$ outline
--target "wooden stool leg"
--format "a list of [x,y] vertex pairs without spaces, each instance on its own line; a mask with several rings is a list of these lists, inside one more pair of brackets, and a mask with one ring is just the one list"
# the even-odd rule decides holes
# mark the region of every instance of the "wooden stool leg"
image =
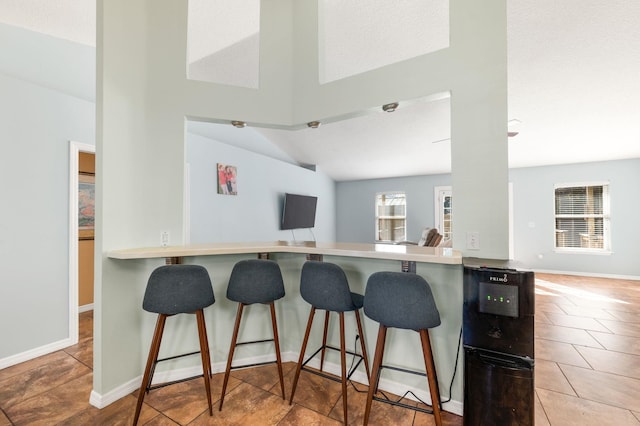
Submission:
[[359,311],[355,309],[355,313],[360,341],[361,349],[367,377],[369,384],[371,381],[369,363],[367,354],[366,349],[366,345],[364,341],[364,337]]
[[223,405],[226,389],[228,382],[229,377],[235,349],[242,315],[244,305],[239,302],[238,306],[235,324],[229,351],[228,359],[226,367],[222,390],[219,407],[219,411],[221,411]]
[[203,370],[203,375],[206,391],[210,417],[213,414],[212,407],[210,382],[211,372],[210,358],[207,335],[203,310],[201,309],[196,311],[200,346],[201,357]]
[[363,424],[366,426],[368,423],[373,397],[377,390],[380,374],[380,368],[382,364],[387,329],[384,325],[380,324],[374,357],[373,369],[371,373],[371,376],[365,411]]
[[315,312],[315,307],[312,306],[309,317],[305,334],[302,345],[296,370],[294,377],[289,404],[291,405],[292,403],[303,363],[304,361],[304,357],[309,336],[312,325]]
[[283,374],[281,357],[280,350],[279,340],[277,328],[276,314],[275,309],[274,302],[270,302],[270,308],[274,340],[275,349],[276,355],[276,360],[283,399],[284,400],[286,399],[285,394]]
[[151,372],[153,366],[157,360],[167,315],[159,314],[157,320],[155,329],[149,353],[145,370],[140,388],[135,412],[133,422],[133,426],[137,425],[145,394],[151,382],[153,374]]
[[340,342],[341,364],[342,394],[344,417],[344,424],[348,425],[347,395],[346,358],[345,328],[344,319],[344,312],[339,312],[340,326]]
[[432,405],[436,426],[442,426],[439,388],[431,346],[428,331],[426,328],[419,331],[421,339],[422,346],[425,364]]
[[324,330],[323,337],[321,354],[320,367],[320,371],[323,371],[323,367],[325,356],[325,347],[326,347],[328,328],[330,311],[326,311],[325,313]]

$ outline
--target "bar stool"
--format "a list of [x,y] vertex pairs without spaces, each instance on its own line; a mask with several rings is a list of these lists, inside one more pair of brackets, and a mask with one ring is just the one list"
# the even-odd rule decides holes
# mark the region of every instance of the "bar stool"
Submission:
[[[150,274],[143,301],[143,307],[145,311],[158,314],[156,325],[141,386],[139,392],[133,424],[137,424],[145,395],[150,390],[189,380],[198,377],[204,377],[209,410],[209,414],[212,415],[212,407],[210,386],[211,368],[211,362],[203,309],[213,304],[215,300],[211,282],[208,272],[204,267],[196,265],[166,265],[156,269]],[[162,359],[157,359],[167,317],[184,313],[195,313],[197,321],[200,347],[200,351],[183,354]],[[166,361],[200,353],[203,371],[202,375],[151,386],[156,366],[159,362]]]
[[[363,360],[368,380],[370,379],[369,366],[359,312],[363,305],[363,296],[351,292],[344,271],[337,265],[331,263],[315,261],[307,261],[303,266],[301,276],[300,291],[302,298],[312,305],[291,391],[290,404],[292,404],[301,369],[335,381],[341,381],[344,418],[345,426],[347,423],[347,381]],[[316,309],[325,310],[324,332],[322,346],[304,362],[304,357]],[[362,355],[346,350],[345,337],[344,312],[353,311],[356,319]],[[326,348],[341,352],[341,379],[322,373],[325,352]],[[340,349],[327,345],[327,332],[330,312],[339,312],[340,328]],[[320,372],[307,368],[306,364],[316,356],[321,351]],[[359,358],[357,362],[347,375],[346,369],[346,353]]]
[[[371,275],[367,283],[364,300],[364,311],[366,316],[379,323],[379,329],[376,347],[372,374],[373,380],[369,387],[363,424],[367,426],[373,398],[374,400],[432,414],[434,415],[436,425],[441,426],[440,395],[428,330],[441,324],[440,316],[429,285],[421,276],[412,273],[396,272],[378,272]],[[425,409],[374,396],[378,389],[381,368],[386,368],[427,377],[433,409]],[[394,328],[414,330],[420,334],[426,373],[398,368],[382,364],[387,328]]]
[[[277,365],[283,400],[285,399],[285,394],[282,365],[276,319],[274,301],[282,298],[285,294],[284,286],[280,268],[276,262],[264,259],[242,260],[235,264],[231,274],[227,290],[227,298],[232,301],[238,302],[237,314],[226,367],[219,407],[220,411],[222,409],[227,385],[231,369],[235,369],[276,363]],[[244,307],[255,303],[268,304],[270,308],[273,335],[273,339],[241,342],[237,342],[240,324]],[[241,345],[269,342],[274,341],[276,361],[271,361],[235,366],[231,366],[236,346]]]

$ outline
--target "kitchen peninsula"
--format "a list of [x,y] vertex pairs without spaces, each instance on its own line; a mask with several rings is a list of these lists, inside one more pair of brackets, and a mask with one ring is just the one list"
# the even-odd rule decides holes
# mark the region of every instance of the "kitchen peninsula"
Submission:
[[[304,332],[304,325],[309,312],[309,306],[299,295],[300,273],[303,263],[309,259],[321,260],[338,264],[345,271],[352,291],[364,294],[367,279],[373,273],[379,271],[404,271],[418,273],[430,283],[443,323],[430,331],[442,400],[452,399],[442,407],[456,414],[462,414],[462,357],[458,357],[462,314],[462,257],[459,252],[448,248],[441,248],[380,244],[297,242],[276,241],[251,243],[222,243],[161,247],[137,248],[110,251],[106,254],[112,262],[126,262],[128,268],[141,268],[149,272],[165,263],[199,264],[207,268],[212,279],[216,303],[205,311],[214,372],[223,371],[232,331],[236,305],[225,298],[228,280],[234,264],[240,260],[259,257],[272,259],[279,264],[284,279],[286,296],[276,304],[283,361],[296,361]],[[419,334],[405,330],[390,331],[388,348],[385,353],[386,362],[403,368],[424,370]],[[381,389],[401,395],[410,390],[425,400],[429,400],[426,378],[394,372],[384,374],[380,384]],[[146,282],[127,283],[136,289],[131,292],[139,297],[139,312],[126,313],[140,323],[131,325],[138,328],[141,354],[147,350],[152,333],[154,316],[145,314],[141,306],[141,298]],[[262,321],[264,306],[251,306],[247,313],[247,321],[241,331],[245,339],[260,339],[270,336],[270,325]],[[191,324],[180,323],[180,344],[175,344],[175,339],[167,339],[166,354],[180,353],[197,347],[197,336],[191,336]],[[257,347],[237,354],[236,358],[256,362],[270,359],[272,351],[270,347]],[[363,316],[365,340],[370,355],[374,352],[378,324]],[[173,375],[192,374],[199,364],[197,359],[190,363],[185,359],[167,367]],[[339,374],[339,360],[328,355],[324,367],[329,372]],[[364,371],[361,367],[353,376],[354,381],[368,384]],[[337,340],[337,321],[332,321],[329,330],[329,341]],[[347,342],[355,342],[355,330],[347,330]],[[319,339],[308,344],[310,350],[320,345]],[[144,362],[141,358],[137,374],[141,374]]]

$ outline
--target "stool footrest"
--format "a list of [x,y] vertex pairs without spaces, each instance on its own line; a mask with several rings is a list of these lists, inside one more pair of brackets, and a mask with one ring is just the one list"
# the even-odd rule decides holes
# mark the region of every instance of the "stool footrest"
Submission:
[[186,378],[176,380],[159,384],[154,385],[150,385],[147,389],[147,393],[152,390],[158,389],[164,387],[171,385],[188,381],[198,378],[204,377],[204,374],[199,374],[201,375],[197,375]]
[[235,366],[231,366],[229,370],[233,370],[245,368],[260,366],[264,365],[277,364],[277,359],[272,361],[259,362],[257,363],[247,364]]
[[262,339],[264,340],[260,340],[241,342],[236,342],[236,346],[244,345],[261,343],[274,342],[274,339]]
[[[202,374],[186,378],[164,383],[155,385],[151,385],[149,382],[145,388],[146,393],[152,390],[170,385],[187,381],[200,377],[204,377],[204,375]],[[195,351],[193,352],[186,353],[164,358],[154,361],[151,368],[151,373],[150,377],[153,377],[157,364],[161,362],[172,360],[184,357],[193,355],[200,354],[200,351]]]
[[156,360],[156,364],[160,362],[171,360],[183,357],[199,354],[201,352],[199,351],[195,351],[193,352],[187,353],[173,356],[161,359]]
[[428,414],[433,414],[433,409],[427,408],[423,408],[416,406],[414,406],[397,401],[395,401],[385,398],[375,396],[371,399],[381,402],[389,404],[394,406],[398,406],[416,411],[422,412]]
[[[318,353],[324,349],[329,349],[340,352],[341,349],[327,345],[326,346],[322,346],[313,353],[307,360],[302,363],[301,370],[303,370],[317,375],[337,382],[342,382],[341,378],[311,368],[306,366]],[[364,359],[362,355],[355,352],[346,350],[345,353],[354,356],[358,358],[358,360],[353,367],[347,374],[346,379],[349,380],[352,375]]]
[[[398,401],[394,401],[387,398],[381,398],[374,395],[373,399],[377,401],[387,403],[393,405],[411,409],[417,411],[423,412],[429,414],[433,414],[433,409],[426,408],[422,408],[405,404]],[[376,384],[379,379],[379,377],[383,369],[388,369],[424,377],[428,377],[426,373],[419,371],[411,370],[394,366],[388,365],[380,365]],[[441,402],[437,401],[437,402],[441,409]],[[432,400],[432,405],[434,402]]]

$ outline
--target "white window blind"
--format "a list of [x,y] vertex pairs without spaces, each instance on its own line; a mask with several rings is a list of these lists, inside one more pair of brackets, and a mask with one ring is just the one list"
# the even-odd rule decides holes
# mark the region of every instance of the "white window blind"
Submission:
[[598,184],[596,185],[557,185],[555,189],[555,245],[557,249],[564,249],[590,251],[610,251],[610,243],[609,184]]
[[404,192],[386,192],[376,194],[376,199],[375,203],[376,209],[376,236],[375,240],[379,242],[394,242],[406,240],[406,196]]

